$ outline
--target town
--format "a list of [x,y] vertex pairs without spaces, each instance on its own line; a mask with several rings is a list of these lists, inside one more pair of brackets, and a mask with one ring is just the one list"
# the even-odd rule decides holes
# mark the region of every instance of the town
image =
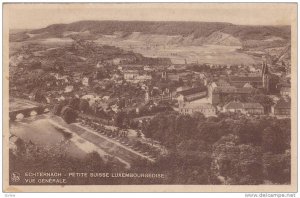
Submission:
[[[290,63],[282,60],[286,53],[280,54],[276,61],[268,61],[267,57],[263,57],[260,65],[221,65],[188,63],[175,65],[166,60],[144,60],[153,64],[135,64],[141,61],[131,54],[118,55],[114,58],[97,61],[97,57],[87,60],[80,60],[80,64],[88,64],[77,69],[73,62],[69,64],[63,60],[52,63],[46,62],[50,49],[45,52],[34,51],[14,56],[21,60],[12,60],[10,68],[10,96],[22,98],[48,104],[53,107],[60,102],[65,100],[78,99],[78,103],[83,102],[81,112],[112,121],[117,113],[124,112],[132,114],[135,120],[142,122],[162,111],[173,110],[183,114],[202,113],[205,117],[216,116],[221,113],[237,112],[252,116],[260,116],[267,115],[279,117],[290,117],[291,78],[290,71]],[[81,47],[80,52],[85,48],[91,48],[92,42],[76,41],[73,45]],[[60,53],[58,49],[51,49],[56,53]],[[81,68],[89,68],[85,70]]]
[[[209,148],[226,135],[231,138],[229,131],[233,128],[236,122],[245,122],[245,126],[254,127],[253,122],[259,122],[258,126],[263,126],[262,119],[272,123],[272,130],[276,123],[288,123],[291,115],[291,64],[287,48],[283,48],[274,56],[263,55],[259,64],[240,65],[201,63],[184,61],[184,64],[173,64],[169,58],[149,58],[137,53],[106,45],[98,45],[92,41],[83,40],[74,38],[71,44],[57,47],[46,47],[35,43],[26,45],[13,52],[10,57],[9,80],[10,98],[15,98],[32,101],[45,106],[50,110],[51,114],[62,117],[65,122],[61,125],[76,123],[77,130],[87,129],[99,134],[105,140],[118,146],[123,154],[117,153],[118,156],[128,157],[130,164],[134,164],[139,160],[147,160],[152,163],[160,161],[163,156],[165,161],[175,150],[188,149],[186,153],[191,151],[183,145],[196,145],[191,141],[196,141],[197,148],[204,152],[212,152]],[[270,148],[265,149],[269,151],[278,146],[278,153],[284,153],[288,146],[278,143],[277,139],[272,142],[268,142],[269,137],[262,137],[262,133],[244,134],[245,128],[240,128],[237,133],[242,143],[256,145],[257,137],[271,144]],[[223,179],[228,177],[219,176],[214,182],[229,183],[233,180]],[[9,117],[11,122],[22,119],[25,115],[18,114]],[[217,126],[221,126],[222,131],[217,134],[210,134]],[[205,171],[201,170],[199,174],[204,178],[202,182],[208,182]],[[201,130],[199,138],[192,138],[197,130]],[[227,124],[229,118],[233,120],[228,129],[223,129]],[[255,184],[262,182],[262,180],[248,179]],[[173,133],[178,133],[176,137],[172,137],[172,127],[177,127]],[[261,130],[267,132],[268,126],[264,126]],[[198,160],[205,161],[207,157],[203,156]],[[94,138],[85,137],[92,143]],[[132,154],[136,155],[137,159],[132,159]],[[279,129],[283,131],[284,127],[280,125]],[[274,182],[285,182],[289,179],[283,180]],[[185,140],[180,142],[183,135]]]

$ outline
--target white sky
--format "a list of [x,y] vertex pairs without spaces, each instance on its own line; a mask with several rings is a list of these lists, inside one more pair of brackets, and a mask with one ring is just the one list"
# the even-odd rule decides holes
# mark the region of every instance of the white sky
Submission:
[[103,3],[93,4],[88,4],[4,4],[4,20],[7,20],[10,29],[23,29],[40,28],[45,27],[51,24],[60,23],[68,23],[83,20],[130,20],[153,21],[196,21],[219,22],[229,22],[234,24],[255,25],[290,25],[292,20],[296,20],[296,4],[294,3],[239,3],[189,3],[191,4],[183,3],[123,3],[115,4]]

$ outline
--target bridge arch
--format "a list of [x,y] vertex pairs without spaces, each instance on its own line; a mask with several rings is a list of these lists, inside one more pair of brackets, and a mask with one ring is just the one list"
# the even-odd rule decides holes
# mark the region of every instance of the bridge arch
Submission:
[[30,116],[36,116],[38,114],[36,110],[32,110],[30,113]]
[[41,105],[43,104],[29,108],[19,109],[10,111],[9,114],[9,120],[11,121],[15,121],[17,119],[19,120],[24,118],[41,114],[48,113],[49,111],[49,110],[46,105]]
[[21,120],[26,116],[22,113],[18,113],[15,118],[17,120]]

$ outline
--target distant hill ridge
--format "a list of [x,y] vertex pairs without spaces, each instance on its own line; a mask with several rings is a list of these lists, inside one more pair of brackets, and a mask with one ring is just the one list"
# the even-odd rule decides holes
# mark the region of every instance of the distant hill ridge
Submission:
[[263,45],[269,47],[283,46],[290,41],[291,33],[290,26],[263,26],[235,25],[230,23],[216,22],[201,22],[151,21],[79,21],[74,23],[64,24],[56,24],[50,25],[44,28],[15,33],[11,32],[10,39],[12,41],[19,41],[52,38],[74,37],[74,36],[87,39],[108,39],[101,36],[106,35],[110,35],[115,36],[115,39],[141,40],[146,41],[149,43],[166,44],[191,45],[201,45],[205,44],[214,45],[223,45],[242,46],[245,48],[250,48]]
[[269,36],[273,36],[280,37],[284,39],[290,39],[290,26],[261,26],[239,25],[235,25],[230,23],[214,22],[182,22],[170,21],[166,22],[142,21],[81,21],[68,24],[54,24],[41,29],[33,30],[29,33],[38,34],[47,32],[48,33],[57,35],[67,31],[71,31],[80,32],[89,31],[93,34],[112,34],[116,32],[121,32],[129,34],[133,32],[140,32],[146,34],[180,35],[185,36],[193,35],[195,39],[201,37],[206,37],[215,32],[218,31],[228,34],[243,40],[260,40],[264,39]]

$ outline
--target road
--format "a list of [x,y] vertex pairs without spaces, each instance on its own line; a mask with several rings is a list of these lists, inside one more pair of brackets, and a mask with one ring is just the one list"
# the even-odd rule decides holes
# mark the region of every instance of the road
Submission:
[[134,150],[127,146],[122,144],[119,142],[98,133],[88,127],[82,126],[80,123],[66,124],[61,118],[55,117],[50,118],[57,124],[68,129],[72,132],[77,134],[80,137],[89,142],[93,144],[97,147],[103,150],[107,153],[112,156],[114,156],[117,158],[127,166],[137,159],[146,159],[150,161],[150,162],[154,162],[155,160]]

